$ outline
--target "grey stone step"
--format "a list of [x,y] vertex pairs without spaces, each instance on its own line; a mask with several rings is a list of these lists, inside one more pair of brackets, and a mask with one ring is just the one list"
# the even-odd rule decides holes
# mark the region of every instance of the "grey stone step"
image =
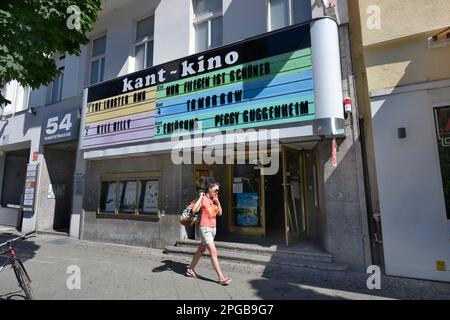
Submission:
[[[298,257],[275,253],[271,255],[261,254],[253,254],[245,252],[223,250],[219,250],[219,259],[221,259],[236,262],[241,262],[260,265],[268,265],[272,264],[303,268],[309,268],[330,271],[343,271],[347,269],[346,265],[330,262],[325,262],[302,259]],[[168,254],[182,255],[189,256],[193,256],[196,250],[194,247],[180,246],[167,246],[164,252]],[[209,253],[205,252],[204,256],[209,256]]]
[[[270,256],[274,254],[281,255],[285,255],[294,256],[306,260],[318,261],[323,262],[332,262],[332,255],[325,252],[321,252],[317,250],[292,250],[284,248],[280,248],[276,245],[267,246],[263,246],[254,244],[236,243],[224,242],[219,241],[215,241],[215,245],[219,250],[222,249],[232,251],[261,255],[266,255]],[[197,247],[201,242],[197,240],[185,239],[187,240],[178,240],[174,246],[181,247]]]
[[47,235],[53,235],[67,237],[69,236],[69,232],[52,230],[38,230],[37,229],[36,234]]

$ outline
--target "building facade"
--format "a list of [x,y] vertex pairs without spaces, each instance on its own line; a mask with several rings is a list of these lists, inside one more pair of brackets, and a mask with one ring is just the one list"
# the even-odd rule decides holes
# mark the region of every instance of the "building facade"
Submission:
[[[180,239],[196,237],[195,230],[181,226],[178,221],[181,210],[211,179],[221,183],[220,197],[225,214],[218,220],[218,239],[231,242],[238,238],[254,242],[260,239],[274,244],[291,245],[301,242],[311,242],[333,255],[333,259],[361,272],[372,263],[370,237],[368,229],[362,155],[359,137],[358,107],[354,103],[352,112],[344,113],[344,96],[356,101],[350,46],[347,1],[329,5],[327,1],[261,0],[239,1],[234,0],[156,1],[131,0],[127,1],[106,1],[98,20],[89,36],[91,43],[83,48],[80,57],[61,55],[56,58],[64,72],[50,87],[31,91],[28,111],[9,116],[9,124],[1,136],[11,135],[2,145],[6,165],[20,145],[24,150],[23,163],[39,165],[29,168],[22,200],[14,201],[25,206],[26,194],[35,193],[33,204],[23,214],[22,231],[66,228],[71,236],[84,239],[162,248]],[[179,130],[188,135],[191,139],[183,139]],[[5,166],[3,182],[10,171]],[[70,210],[60,208],[70,202]],[[78,128],[77,134],[71,132],[72,127]],[[26,124],[33,119],[36,126]],[[69,163],[71,170],[62,170]],[[13,131],[19,136],[11,138]]]
[[365,161],[367,168],[370,215],[374,214],[379,224],[373,222],[373,227],[384,252],[386,274],[445,281],[450,281],[450,184],[449,160],[450,150],[448,138],[450,127],[450,68],[448,61],[450,54],[450,5],[448,1],[364,1],[349,1],[350,23],[353,48],[353,56],[360,109],[362,128],[364,133]]

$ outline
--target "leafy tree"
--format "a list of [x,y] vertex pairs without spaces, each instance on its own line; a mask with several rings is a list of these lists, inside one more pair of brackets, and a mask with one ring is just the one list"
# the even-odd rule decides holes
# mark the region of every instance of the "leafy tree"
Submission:
[[[52,57],[52,53],[63,52],[80,55],[80,45],[89,43],[85,33],[91,30],[101,8],[101,0],[0,0],[0,87],[9,81],[16,80],[24,86],[29,86],[33,88],[37,88],[42,85],[48,85],[59,72]],[[9,102],[0,93],[0,105]]]

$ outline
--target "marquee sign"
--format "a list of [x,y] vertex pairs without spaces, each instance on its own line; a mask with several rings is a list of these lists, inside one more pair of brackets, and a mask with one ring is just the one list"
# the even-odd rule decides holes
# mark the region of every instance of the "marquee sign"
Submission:
[[82,148],[99,148],[113,145],[155,140],[169,139],[179,128],[194,133],[214,128],[222,131],[243,128],[269,127],[315,119],[315,109],[311,45],[310,25],[306,24],[268,34],[264,36],[232,44],[157,66],[90,87],[84,117],[84,126],[82,132]]

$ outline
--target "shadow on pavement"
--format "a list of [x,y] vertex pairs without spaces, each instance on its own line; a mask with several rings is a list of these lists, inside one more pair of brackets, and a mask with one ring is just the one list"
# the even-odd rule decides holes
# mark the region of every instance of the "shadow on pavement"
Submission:
[[259,279],[250,281],[250,283],[254,289],[256,289],[260,298],[264,300],[344,300],[343,298],[319,293],[313,290],[296,286],[283,281],[273,281],[269,279]]
[[[162,265],[153,269],[152,271],[156,273],[157,272],[173,271],[179,274],[187,277],[186,275],[186,271],[188,267],[188,265],[184,263],[177,262],[169,260],[165,260],[161,262],[165,264]],[[209,278],[206,278],[197,274],[197,279],[205,281],[217,283],[218,282]]]
[[[30,238],[22,241],[15,242],[14,246],[17,256],[22,262],[26,262],[27,260],[31,259],[35,256],[35,252],[41,247],[34,242],[34,238]],[[4,232],[0,234],[0,244],[1,244],[9,240],[20,236],[20,233],[14,233]],[[5,262],[8,256],[0,255],[0,265]],[[0,251],[8,249],[8,245],[0,247]]]

